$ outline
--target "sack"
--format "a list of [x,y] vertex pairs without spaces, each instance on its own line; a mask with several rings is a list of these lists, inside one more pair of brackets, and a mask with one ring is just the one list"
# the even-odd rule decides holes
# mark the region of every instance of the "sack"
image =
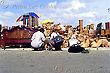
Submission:
[[70,48],[69,46],[68,52],[71,53],[81,53],[79,52],[84,53],[89,53],[89,51],[84,49],[83,47],[77,46],[71,46]]
[[63,43],[64,39],[60,36],[57,36],[52,40],[56,43],[54,44]]

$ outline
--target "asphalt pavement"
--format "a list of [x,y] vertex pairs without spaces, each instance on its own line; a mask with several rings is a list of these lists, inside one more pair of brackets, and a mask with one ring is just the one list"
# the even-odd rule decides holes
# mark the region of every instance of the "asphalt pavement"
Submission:
[[110,73],[110,51],[108,50],[90,50],[90,52],[89,54],[75,53],[68,53],[66,50],[62,51],[40,51],[24,50],[0,50],[0,73]]

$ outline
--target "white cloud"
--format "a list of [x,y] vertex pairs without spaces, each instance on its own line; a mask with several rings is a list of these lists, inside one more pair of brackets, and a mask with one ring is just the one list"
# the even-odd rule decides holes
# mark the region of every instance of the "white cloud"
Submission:
[[40,12],[43,16],[41,16],[40,20],[43,20],[45,18],[46,19],[47,18],[48,19],[49,18],[54,20],[54,22],[61,23],[65,23],[74,24],[74,20],[75,22],[76,20],[75,25],[78,20],[79,19],[83,19],[84,20],[85,18],[88,23],[90,18],[91,19],[97,17],[98,13],[94,10],[85,10],[89,7],[86,6],[86,3],[82,2],[79,0],[65,0],[67,1],[59,2],[54,1],[56,2],[52,2],[48,3],[47,7],[48,6],[52,6],[51,5],[55,6],[55,8],[46,8],[42,10],[42,8]]
[[68,10],[79,10],[81,8],[85,8],[86,6],[86,4],[82,2],[81,2],[78,0],[67,0],[67,1],[59,3],[57,3],[56,7],[57,7],[61,9],[65,9],[66,8]]
[[95,11],[91,11],[91,12],[80,13],[80,14],[75,15],[75,17],[88,17],[92,18],[96,17],[97,13]]
[[14,16],[15,14],[13,12],[7,11],[5,12],[0,12],[0,19],[8,19]]
[[48,5],[49,8],[55,8],[57,4],[56,0],[55,2],[50,2]]
[[12,12],[7,11],[6,13],[5,11],[3,15],[9,17],[14,15],[14,13]]
[[79,10],[81,8],[85,8],[85,3],[82,3],[78,0],[74,0],[70,3],[70,7],[71,5],[72,9]]
[[48,8],[40,12],[44,15],[41,17],[43,20],[44,17],[48,19],[49,18],[53,19],[53,21],[54,19],[56,23],[56,21],[61,22],[70,22],[70,24],[72,20],[76,18],[82,18],[82,19],[86,17],[88,17],[92,18],[96,17],[97,13],[94,11],[87,11],[82,13],[80,10],[82,8],[86,8],[86,4],[81,2],[78,0],[70,0],[72,1],[67,1],[59,3],[57,2],[50,2],[47,6],[51,5],[49,6],[53,5],[57,7],[54,9],[55,8],[51,9],[53,8]]

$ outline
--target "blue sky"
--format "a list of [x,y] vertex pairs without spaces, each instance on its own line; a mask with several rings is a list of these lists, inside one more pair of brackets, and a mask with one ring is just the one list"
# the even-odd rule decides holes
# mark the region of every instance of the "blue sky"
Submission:
[[83,19],[84,20],[84,24],[85,26],[92,23],[96,25],[101,22],[103,23],[103,26],[105,22],[110,21],[110,11],[108,11],[108,8],[110,8],[109,0],[79,0],[0,0],[0,24],[9,26],[18,25],[22,23],[17,23],[16,20],[19,16],[29,12],[34,12],[41,17],[39,19],[39,25],[41,21],[47,19],[52,19],[55,23],[70,24],[74,26],[78,25],[78,21],[79,19]]

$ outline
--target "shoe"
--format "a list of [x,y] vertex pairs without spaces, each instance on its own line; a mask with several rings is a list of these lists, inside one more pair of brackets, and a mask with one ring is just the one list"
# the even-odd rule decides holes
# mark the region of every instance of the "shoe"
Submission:
[[80,53],[89,53],[89,51],[88,50],[84,50]]

